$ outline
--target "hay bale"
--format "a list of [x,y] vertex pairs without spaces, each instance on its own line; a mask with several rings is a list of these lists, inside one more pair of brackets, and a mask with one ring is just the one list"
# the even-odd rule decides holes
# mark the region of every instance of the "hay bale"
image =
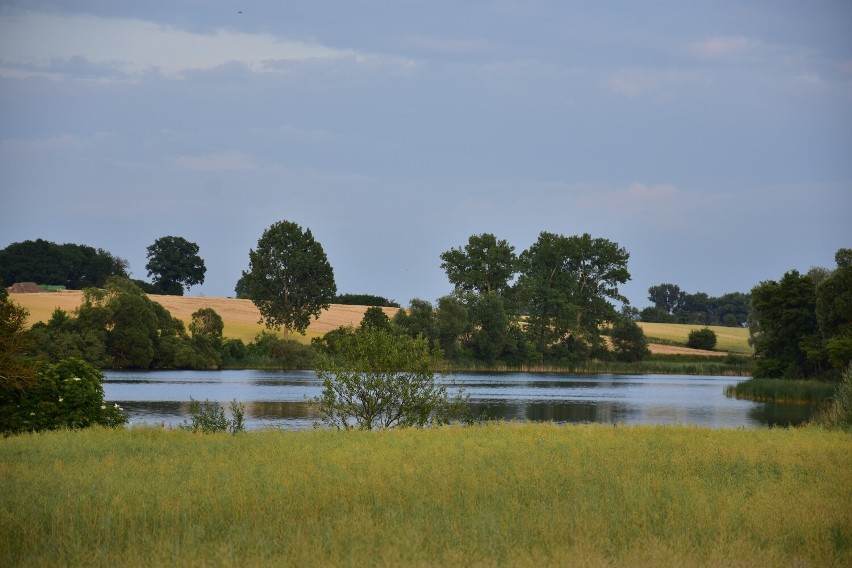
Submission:
[[38,293],[43,291],[36,283],[32,282],[23,282],[19,283],[16,283],[6,289],[10,293]]

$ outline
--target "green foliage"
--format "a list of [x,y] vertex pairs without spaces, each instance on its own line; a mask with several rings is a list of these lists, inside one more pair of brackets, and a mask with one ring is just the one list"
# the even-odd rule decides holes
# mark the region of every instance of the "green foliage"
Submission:
[[832,396],[831,404],[816,416],[815,423],[830,429],[839,429],[852,431],[852,364],[845,369],[841,382],[837,386]]
[[148,276],[153,278],[153,284],[161,294],[172,295],[183,295],[184,286],[187,290],[193,285],[204,283],[206,269],[203,259],[198,255],[199,249],[198,245],[180,237],[166,236],[158,239],[151,245],[147,247],[147,254],[148,262],[146,266]]
[[310,346],[302,344],[294,340],[283,339],[272,333],[268,333],[264,331],[257,335],[254,341],[247,345],[242,364],[246,366],[269,367],[285,369],[307,369],[311,368],[315,354],[314,349]]
[[400,307],[399,303],[381,296],[366,294],[344,294],[335,296],[333,303],[337,304],[348,305],[374,306],[385,307]]
[[465,346],[469,343],[473,327],[469,317],[469,311],[465,303],[455,296],[444,296],[438,299],[435,315],[435,321],[438,343],[446,358],[451,361],[459,361],[465,357]]
[[23,389],[10,389],[4,384],[0,390],[0,430],[5,434],[66,428],[83,428],[95,425],[120,426],[126,423],[126,416],[118,405],[105,402],[102,384],[103,376],[96,368],[78,359],[66,359],[54,365],[45,365],[38,374],[35,381]]
[[18,393],[30,388],[36,376],[36,365],[28,355],[33,343],[30,336],[26,330],[28,311],[10,300],[6,289],[0,280],[0,392],[7,393]]
[[441,267],[446,271],[448,278],[458,292],[475,292],[480,294],[501,293],[508,288],[509,282],[515,273],[517,259],[513,247],[504,240],[497,240],[493,234],[485,233],[471,236],[464,248],[454,248],[441,254],[442,263]]
[[430,302],[417,298],[413,298],[410,302],[408,309],[401,309],[393,317],[392,322],[396,329],[412,338],[422,337],[426,339],[427,343],[431,345],[436,341],[438,332],[435,317],[434,308]]
[[727,396],[764,402],[776,402],[814,404],[825,402],[831,398],[835,391],[836,384],[811,380],[805,381],[801,380],[769,379],[753,378],[728,387],[725,392]]
[[735,327],[743,325],[747,322],[750,305],[750,295],[737,292],[724,294],[720,297],[712,297],[702,292],[688,294],[673,284],[661,284],[648,288],[648,298],[654,305],[641,310],[640,320],[644,322],[659,323],[677,323],[711,325]]
[[641,327],[633,321],[625,319],[619,319],[613,325],[610,336],[613,345],[613,349],[616,359],[630,362],[641,361],[651,355],[648,345],[648,341]]
[[336,287],[332,268],[321,245],[314,238],[309,228],[303,232],[299,225],[285,220],[269,226],[258,241],[257,249],[249,252],[250,261],[249,270],[243,274],[249,296],[260,312],[262,321],[268,328],[294,330],[304,335],[312,317],[317,318],[321,311],[328,308],[336,293]]
[[431,354],[429,342],[423,337],[413,338],[368,327],[358,332],[342,335],[337,343],[334,354],[324,354],[317,358],[315,368],[323,386],[322,395],[315,400],[326,424],[339,429],[377,429],[444,424],[465,405],[465,401],[461,396],[451,397],[444,386],[436,382],[435,373],[440,353]]
[[370,327],[379,330],[389,331],[391,327],[390,319],[379,306],[370,306],[365,312],[361,322],[360,323],[360,328],[363,329]]
[[527,315],[527,329],[539,352],[548,354],[555,359],[572,359],[583,358],[599,348],[600,341],[598,329],[603,322],[616,320],[617,313],[610,300],[627,301],[618,290],[618,285],[627,282],[630,277],[627,267],[628,253],[613,242],[588,235],[566,237],[542,231],[537,241],[519,256],[521,273],[516,286]]
[[717,343],[717,336],[715,332],[708,328],[692,330],[688,333],[687,346],[694,349],[713,350]]
[[[819,345],[819,328],[816,311],[816,294],[813,279],[794,270],[785,274],[780,281],[764,281],[752,290],[752,309],[750,327],[750,341],[754,347],[756,359],[754,373],[755,378],[804,378],[817,376],[825,370],[818,351],[813,348]],[[812,359],[813,354],[817,356],[817,360]]]
[[233,434],[244,430],[244,419],[245,405],[234,400],[230,403],[231,419],[227,418],[224,408],[218,403],[207,400],[201,403],[190,396],[189,414],[191,418],[189,422],[184,421],[179,427],[185,430],[206,433],[223,432],[227,431]]
[[50,285],[63,285],[67,288],[76,290],[94,286],[103,287],[110,276],[127,276],[127,261],[119,258],[102,249],[96,249],[89,246],[66,243],[61,245],[40,239],[34,241],[27,241],[11,244],[0,251],[0,280],[8,283],[27,282]]

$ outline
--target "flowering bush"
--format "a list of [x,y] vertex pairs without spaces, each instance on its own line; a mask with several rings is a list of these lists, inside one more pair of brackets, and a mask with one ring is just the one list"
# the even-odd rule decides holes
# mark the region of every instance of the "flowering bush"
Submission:
[[5,434],[66,428],[83,428],[95,425],[122,426],[128,419],[118,404],[105,402],[102,384],[103,376],[99,370],[82,360],[72,358],[42,367],[34,383],[24,391],[5,391],[0,394],[0,429]]

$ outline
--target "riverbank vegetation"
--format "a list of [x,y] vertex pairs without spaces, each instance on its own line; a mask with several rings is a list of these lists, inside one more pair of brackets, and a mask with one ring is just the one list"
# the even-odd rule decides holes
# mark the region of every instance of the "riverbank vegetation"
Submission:
[[763,402],[774,402],[808,404],[821,404],[832,398],[838,385],[833,382],[809,381],[777,379],[750,379],[727,387],[726,392],[727,396]]
[[838,566],[852,563],[852,487],[847,481],[852,462],[850,434],[813,428],[749,430],[717,430],[681,427],[654,427],[522,425],[504,424],[375,432],[316,431],[197,435],[183,430],[143,429],[59,431],[0,439],[0,475],[5,481],[0,499],[0,563],[7,566],[80,565],[428,565],[695,566],[699,565]]

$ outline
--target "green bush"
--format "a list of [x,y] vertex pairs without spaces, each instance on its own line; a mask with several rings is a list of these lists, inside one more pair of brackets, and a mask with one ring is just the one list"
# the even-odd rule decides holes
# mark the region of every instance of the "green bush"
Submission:
[[118,404],[105,402],[102,384],[103,376],[99,370],[82,360],[72,358],[42,367],[33,384],[24,390],[10,391],[4,389],[0,396],[0,429],[5,434],[66,428],[83,428],[96,425],[115,427],[126,424],[127,418]]
[[702,328],[704,329],[693,330],[688,334],[687,346],[694,349],[711,350],[715,348],[717,341],[717,337],[715,332],[708,328]]
[[205,400],[202,404],[190,396],[190,422],[184,421],[179,428],[196,432],[200,431],[204,433],[221,432],[227,431],[233,434],[244,430],[244,404],[237,402],[235,398],[230,404],[232,419],[227,418],[223,407],[216,402]]
[[815,423],[831,429],[835,429],[852,430],[852,364],[845,370],[842,380],[833,395],[831,405],[820,413],[815,419]]

